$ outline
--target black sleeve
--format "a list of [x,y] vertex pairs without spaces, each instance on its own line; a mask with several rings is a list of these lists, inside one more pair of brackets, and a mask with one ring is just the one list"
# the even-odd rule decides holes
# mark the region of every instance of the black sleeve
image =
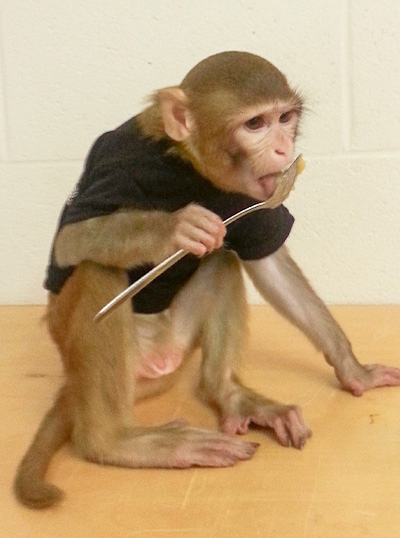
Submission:
[[141,192],[140,181],[136,181],[146,173],[145,167],[136,161],[131,141],[124,133],[114,131],[102,135],[95,143],[90,151],[86,161],[83,173],[73,194],[67,202],[63,212],[60,224],[60,228],[65,225],[82,221],[93,218],[110,214],[117,210],[127,206],[143,205],[143,196]]
[[274,209],[265,209],[257,211],[240,219],[228,227],[226,243],[227,247],[235,251],[242,260],[254,260],[263,258],[272,254],[276,251],[283,245],[290,233],[294,222],[294,219],[285,206],[282,205]]

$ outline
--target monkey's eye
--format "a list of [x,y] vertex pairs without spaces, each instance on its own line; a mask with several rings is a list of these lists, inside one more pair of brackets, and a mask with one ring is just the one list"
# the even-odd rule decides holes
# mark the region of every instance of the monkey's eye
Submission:
[[250,130],[257,130],[262,128],[265,124],[264,118],[261,116],[257,116],[245,122],[245,126]]
[[292,119],[295,113],[294,109],[281,114],[279,119],[280,123],[289,123]]

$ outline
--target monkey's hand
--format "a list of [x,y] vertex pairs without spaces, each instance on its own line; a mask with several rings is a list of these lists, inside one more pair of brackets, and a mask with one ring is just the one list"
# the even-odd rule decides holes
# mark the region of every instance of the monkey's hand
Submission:
[[361,396],[367,390],[379,387],[388,386],[400,386],[400,370],[396,368],[377,364],[362,365],[356,361],[352,361],[350,367],[346,364],[345,368],[339,368],[335,367],[335,373],[337,377],[344,389],[349,391],[355,396]]
[[273,403],[266,400],[262,401],[261,397],[257,396],[260,401],[258,405],[254,405],[254,402],[241,402],[242,408],[252,406],[251,412],[245,412],[233,413],[223,417],[221,427],[224,432],[230,434],[245,434],[249,428],[250,424],[254,424],[263,428],[268,428],[274,431],[279,444],[286,447],[292,446],[298,449],[303,449],[307,440],[311,437],[312,433],[303,418],[300,408],[296,406]]
[[226,229],[220,217],[214,213],[196,204],[191,204],[175,212],[176,222],[172,239],[175,248],[185,250],[199,257],[211,252],[221,247],[226,233]]

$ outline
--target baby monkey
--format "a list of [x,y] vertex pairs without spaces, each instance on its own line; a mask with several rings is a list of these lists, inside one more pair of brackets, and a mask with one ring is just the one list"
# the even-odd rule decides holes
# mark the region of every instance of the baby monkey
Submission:
[[[45,481],[45,473],[53,453],[68,439],[82,458],[103,464],[130,467],[186,468],[192,466],[223,467],[251,458],[258,446],[234,435],[246,433],[251,423],[274,431],[279,444],[302,449],[311,433],[298,407],[269,400],[244,386],[236,373],[246,334],[247,307],[241,267],[246,271],[263,297],[302,331],[324,355],[343,387],[357,396],[374,387],[400,384],[400,370],[378,365],[361,366],[353,354],[350,343],[321,300],[316,295],[284,246],[294,219],[283,205],[253,213],[225,228],[222,220],[257,201],[267,200],[273,195],[278,174],[291,162],[303,104],[300,95],[290,87],[284,75],[268,61],[245,52],[226,52],[206,58],[192,69],[179,86],[156,91],[147,109],[115,130],[102,135],[93,145],[77,188],[64,207],[55,237],[45,285],[49,292],[47,322],[51,336],[59,348],[65,371],[65,382],[20,465],[15,480],[15,491],[20,501],[31,508],[47,508],[62,499],[62,491]],[[135,400],[170,385],[185,358],[199,346],[202,354],[199,392],[219,415],[220,431],[200,429],[181,421],[145,428],[135,421],[133,411]],[[179,248],[191,253],[99,324],[93,323],[94,314],[129,285]]]

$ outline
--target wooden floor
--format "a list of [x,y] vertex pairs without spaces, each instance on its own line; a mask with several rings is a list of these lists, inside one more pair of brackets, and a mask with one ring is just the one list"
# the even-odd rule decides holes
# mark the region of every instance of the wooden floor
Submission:
[[[398,538],[400,530],[400,388],[382,388],[356,399],[340,389],[330,368],[299,333],[266,307],[252,307],[252,338],[245,361],[243,376],[247,383],[271,397],[300,405],[314,435],[303,451],[280,447],[268,433],[253,430],[247,437],[262,444],[252,460],[228,469],[156,470],[132,470],[99,466],[78,460],[67,445],[54,457],[48,477],[66,492],[66,500],[55,509],[42,512],[31,511],[20,506],[14,499],[11,486],[16,467],[62,379],[57,355],[40,321],[43,307],[0,307],[0,473],[1,477],[0,518],[0,538],[56,538],[60,537],[217,538]],[[380,362],[400,366],[400,307],[338,307],[332,309],[352,340],[355,351],[362,362]],[[214,427],[216,423],[211,412],[195,401],[191,391],[196,379],[198,357],[194,357],[188,367],[187,382],[155,400],[143,402],[138,409],[139,418],[147,424],[183,417],[198,425]]]

